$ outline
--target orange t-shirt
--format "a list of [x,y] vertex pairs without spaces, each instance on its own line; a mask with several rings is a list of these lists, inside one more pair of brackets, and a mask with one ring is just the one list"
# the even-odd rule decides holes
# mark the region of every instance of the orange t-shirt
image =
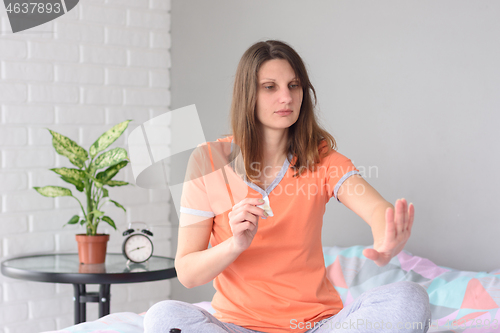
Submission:
[[[299,178],[292,176],[297,172],[290,167],[296,160],[289,155],[273,183],[265,190],[237,175],[229,165],[216,161],[222,156],[227,156],[232,149],[232,135],[208,144],[208,148],[191,155],[187,173],[192,177],[184,183],[181,199],[181,213],[214,218],[210,241],[212,248],[232,236],[228,215],[233,205],[247,197],[258,198],[268,197],[274,216],[259,220],[258,230],[250,246],[232,263],[214,279],[215,294],[211,304],[216,311],[214,315],[220,321],[234,324],[253,330],[268,332],[303,332],[340,311],[344,307],[338,293],[326,276],[326,270],[322,248],[321,235],[325,206],[332,196],[336,198],[339,187],[348,177],[359,172],[349,159],[334,150],[322,159],[316,171],[305,170]],[[322,141],[319,146],[320,152],[326,147],[326,141]]]

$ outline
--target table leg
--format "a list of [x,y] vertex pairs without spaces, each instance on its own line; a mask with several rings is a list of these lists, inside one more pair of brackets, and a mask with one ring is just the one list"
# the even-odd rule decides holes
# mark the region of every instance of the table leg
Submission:
[[110,312],[110,285],[108,284],[102,284],[100,285],[99,294],[99,317],[107,316]]
[[86,288],[84,284],[73,284],[74,290],[74,316],[75,324],[78,324],[86,321],[86,305],[85,303],[81,304],[81,296],[86,295]]
[[[81,299],[80,299],[80,320],[82,320],[79,322],[85,322],[86,320],[86,302],[82,302]],[[84,284],[79,284],[80,293],[80,297],[81,298],[81,296],[85,296],[87,295],[86,290],[86,285]]]
[[99,318],[108,315],[110,312],[110,284],[101,284],[100,287],[99,292],[92,292],[86,293],[86,284],[73,284],[74,288],[74,313],[75,325],[86,321],[86,303],[91,302],[95,302],[99,303]]

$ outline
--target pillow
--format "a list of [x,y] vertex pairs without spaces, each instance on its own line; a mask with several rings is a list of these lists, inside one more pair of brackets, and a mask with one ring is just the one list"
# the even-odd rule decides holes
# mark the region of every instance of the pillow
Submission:
[[378,267],[373,261],[366,258],[362,253],[365,248],[372,248],[372,246],[355,246],[342,248],[342,247],[323,247],[327,276],[341,296],[345,306],[349,304],[356,298],[364,292],[379,286],[400,281],[412,281],[418,283],[426,289],[429,296],[432,315],[431,327],[428,332],[434,332],[459,328],[454,332],[480,332],[476,329],[467,329],[471,326],[481,328],[483,332],[493,332],[492,328],[500,327],[500,269],[489,273],[483,272],[461,271],[446,267],[437,265],[427,259],[413,255],[407,251],[403,250],[384,267]]

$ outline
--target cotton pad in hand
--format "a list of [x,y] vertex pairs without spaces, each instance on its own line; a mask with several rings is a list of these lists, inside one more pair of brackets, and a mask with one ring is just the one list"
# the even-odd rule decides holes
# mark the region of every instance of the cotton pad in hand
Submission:
[[272,208],[271,210],[270,204],[269,197],[267,196],[262,199],[266,202],[264,204],[256,206],[263,209],[268,215],[269,216],[274,216],[273,213]]

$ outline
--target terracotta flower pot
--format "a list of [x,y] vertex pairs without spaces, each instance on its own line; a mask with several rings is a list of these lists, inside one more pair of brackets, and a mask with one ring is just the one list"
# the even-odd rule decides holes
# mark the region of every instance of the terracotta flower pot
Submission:
[[94,236],[88,236],[84,234],[76,234],[76,240],[78,244],[78,248],[79,260],[81,264],[101,264],[105,262],[107,243],[109,239],[109,234],[98,234]]

